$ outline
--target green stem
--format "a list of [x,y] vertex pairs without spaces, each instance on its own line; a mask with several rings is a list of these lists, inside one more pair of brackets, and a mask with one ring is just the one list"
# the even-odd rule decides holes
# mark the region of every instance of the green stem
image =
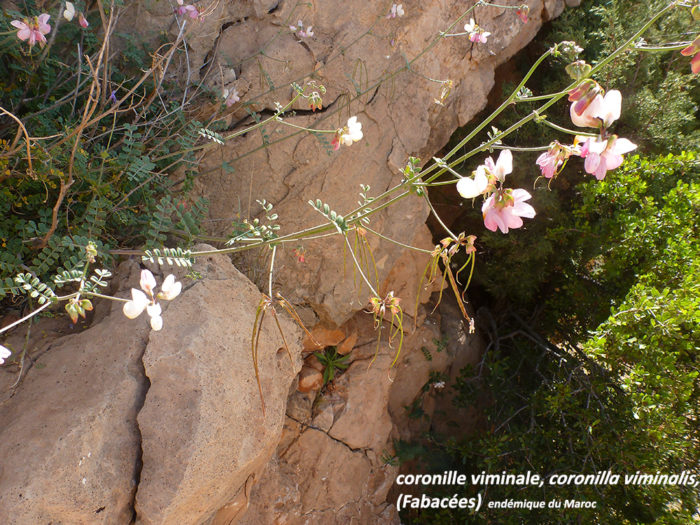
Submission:
[[443,228],[450,236],[453,240],[457,241],[458,239],[457,237],[444,223],[437,212],[435,210],[427,194],[424,191],[423,195],[425,199],[428,204],[431,211],[439,223]]
[[343,234],[345,241],[353,260],[355,265],[359,272],[362,278],[369,288],[375,297],[379,297],[379,295],[367,278],[364,273],[358,261],[350,244],[346,234]]
[[569,129],[558,125],[546,119],[539,121],[539,122],[545,125],[561,132],[576,136],[576,135],[592,137],[598,137],[598,134]]
[[381,234],[365,225],[363,225],[362,228],[387,241],[392,243],[403,247],[409,249],[423,253],[429,254],[433,253],[431,251],[412,246],[390,238]]

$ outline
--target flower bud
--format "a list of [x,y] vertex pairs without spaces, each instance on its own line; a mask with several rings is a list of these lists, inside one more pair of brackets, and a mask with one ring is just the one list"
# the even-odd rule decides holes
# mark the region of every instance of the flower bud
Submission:
[[601,93],[602,89],[598,83],[591,79],[585,80],[578,86],[569,92],[568,100],[574,102],[573,107],[573,111],[580,116],[593,101],[597,95]]
[[578,60],[571,63],[565,67],[566,73],[574,80],[579,80],[586,77],[591,73],[592,67],[583,60]]

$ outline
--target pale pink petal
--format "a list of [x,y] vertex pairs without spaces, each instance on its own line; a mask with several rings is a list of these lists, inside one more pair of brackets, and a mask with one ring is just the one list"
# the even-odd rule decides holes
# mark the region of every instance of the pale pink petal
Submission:
[[523,223],[522,219],[517,215],[513,211],[511,207],[504,209],[505,213],[501,213],[504,220],[506,226],[506,230],[502,233],[507,233],[508,228],[518,228],[522,227]]
[[525,190],[523,189],[515,189],[514,191],[513,189],[511,194],[515,202],[523,202],[530,199],[531,198],[531,194]]
[[495,174],[499,180],[503,181],[506,175],[512,173],[512,159],[513,161],[512,152],[508,149],[504,149],[500,154],[497,161],[495,168]]
[[612,151],[609,150],[601,156],[605,159],[606,170],[613,170],[619,167],[623,162],[623,156]]
[[483,215],[484,223],[485,227],[491,231],[495,232],[499,228],[503,233],[507,233],[507,228],[499,214],[495,209],[491,208]]
[[606,127],[610,126],[614,120],[619,119],[621,111],[621,101],[622,99],[620,91],[616,90],[611,90],[606,93],[601,106],[596,109],[595,116],[603,120]]
[[31,45],[33,45],[34,44],[33,31],[27,28],[26,29],[22,29],[17,32],[17,36],[20,40],[24,41],[28,39],[31,39]]
[[535,209],[530,205],[526,203],[522,202],[516,202],[513,207],[513,213],[521,217],[530,218],[534,218],[536,214]]
[[153,290],[156,286],[156,282],[154,276],[149,270],[145,269],[141,271],[140,285],[141,289],[150,294],[152,294]]
[[590,174],[594,174],[599,166],[601,162],[601,156],[597,153],[590,152],[587,156],[584,163],[584,167],[586,172]]
[[47,23],[50,18],[49,14],[44,13],[38,16],[38,30],[44,35],[49,33],[52,27]]
[[607,160],[605,156],[601,156],[599,165],[593,174],[597,180],[602,180],[604,179],[609,168],[608,169]]
[[619,154],[624,154],[632,151],[637,148],[637,145],[625,138],[619,138],[615,140],[613,147],[614,153]]

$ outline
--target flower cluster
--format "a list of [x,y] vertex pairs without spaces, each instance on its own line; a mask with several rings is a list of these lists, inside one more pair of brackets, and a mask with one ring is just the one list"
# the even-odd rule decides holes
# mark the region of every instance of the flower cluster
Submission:
[[463,177],[457,183],[457,190],[463,198],[473,198],[481,195],[490,194],[485,200],[482,206],[482,212],[485,227],[493,232],[499,229],[503,233],[508,233],[510,228],[520,228],[523,224],[522,217],[531,218],[535,216],[535,209],[525,202],[532,197],[525,189],[505,189],[503,185],[506,176],[512,172],[512,152],[505,148],[500,154],[496,163],[491,157],[487,158],[484,164],[477,167],[473,174],[474,178]]
[[569,99],[572,103],[570,110],[571,119],[576,126],[598,128],[598,137],[583,137],[577,136],[575,144],[581,143],[579,155],[585,159],[584,168],[587,173],[594,175],[600,181],[605,178],[607,171],[615,169],[623,163],[623,154],[633,151],[637,146],[627,139],[608,134],[608,128],[620,117],[622,98],[621,93],[617,90],[610,90],[603,96],[601,87],[595,81],[587,80],[569,94]]
[[394,296],[394,292],[390,291],[384,299],[377,297],[371,297],[370,302],[374,316],[378,318],[383,318],[387,310],[394,316],[398,316],[400,311],[399,303],[401,299]]
[[391,19],[404,16],[405,13],[402,4],[393,4],[389,13],[386,17],[387,19]]
[[11,21],[11,25],[18,29],[16,37],[23,41],[28,41],[30,48],[38,42],[42,48],[47,42],[45,36],[47,34],[51,31],[51,26],[47,23],[51,15],[44,13],[29,19],[24,19],[23,21],[15,20]]
[[179,6],[175,11],[175,13],[181,16],[187,16],[192,19],[196,19],[199,18],[200,14],[197,8],[193,5],[188,4],[184,4],[184,0],[177,0],[178,6]]
[[469,23],[465,24],[464,29],[468,34],[468,37],[471,42],[483,43],[487,43],[487,37],[491,35],[491,33],[485,30],[476,24],[473,18],[470,18]]
[[342,144],[349,146],[363,138],[362,126],[360,122],[358,121],[356,116],[353,116],[348,119],[346,126],[337,130],[331,143],[334,150],[338,150]]
[[289,28],[300,38],[309,38],[315,36],[312,30],[312,26],[308,26],[305,30],[304,25],[302,20],[298,20],[297,25],[290,25]]
[[140,282],[140,286],[143,291],[131,288],[132,300],[128,301],[124,304],[123,311],[126,317],[133,319],[139,316],[145,309],[150,317],[150,322],[152,329],[157,331],[162,329],[163,324],[163,320],[161,316],[162,309],[156,298],[169,301],[175,298],[180,294],[182,287],[180,282],[175,281],[175,276],[171,274],[166,277],[161,287],[161,291],[154,297],[154,290],[156,286],[156,282],[152,273],[148,270],[142,270]]

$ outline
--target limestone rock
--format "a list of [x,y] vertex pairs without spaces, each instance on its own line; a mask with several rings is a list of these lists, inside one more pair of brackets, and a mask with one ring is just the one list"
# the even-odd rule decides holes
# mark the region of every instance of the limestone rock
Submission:
[[173,301],[164,315],[167,329],[152,334],[144,355],[145,370],[151,384],[138,419],[142,437],[143,467],[136,497],[137,524],[196,524],[211,519],[220,508],[219,520],[236,515],[244,501],[240,495],[249,477],[266,464],[280,439],[288,390],[300,367],[300,329],[282,314],[279,319],[294,356],[294,363],[290,362],[275,324],[268,313],[262,328],[258,352],[260,376],[266,409],[263,413],[251,357],[250,339],[257,306],[261,295],[254,285],[235,269],[225,256],[209,256],[195,266],[205,277],[184,291],[180,300]]
[[301,392],[306,392],[317,391],[321,389],[323,385],[323,375],[321,371],[311,367],[303,366],[299,375],[298,390]]
[[[133,494],[137,483],[140,438],[135,419],[148,386],[140,363],[150,329],[145,319],[129,320],[121,313],[121,303],[111,303],[111,312],[104,321],[79,334],[64,336],[50,342],[42,353],[35,353],[35,362],[12,397],[5,400],[0,409],[0,522],[6,524],[50,523],[99,524],[130,523],[133,511]],[[137,281],[137,267],[132,267],[131,283]],[[42,322],[33,328],[39,334],[42,330]]]

